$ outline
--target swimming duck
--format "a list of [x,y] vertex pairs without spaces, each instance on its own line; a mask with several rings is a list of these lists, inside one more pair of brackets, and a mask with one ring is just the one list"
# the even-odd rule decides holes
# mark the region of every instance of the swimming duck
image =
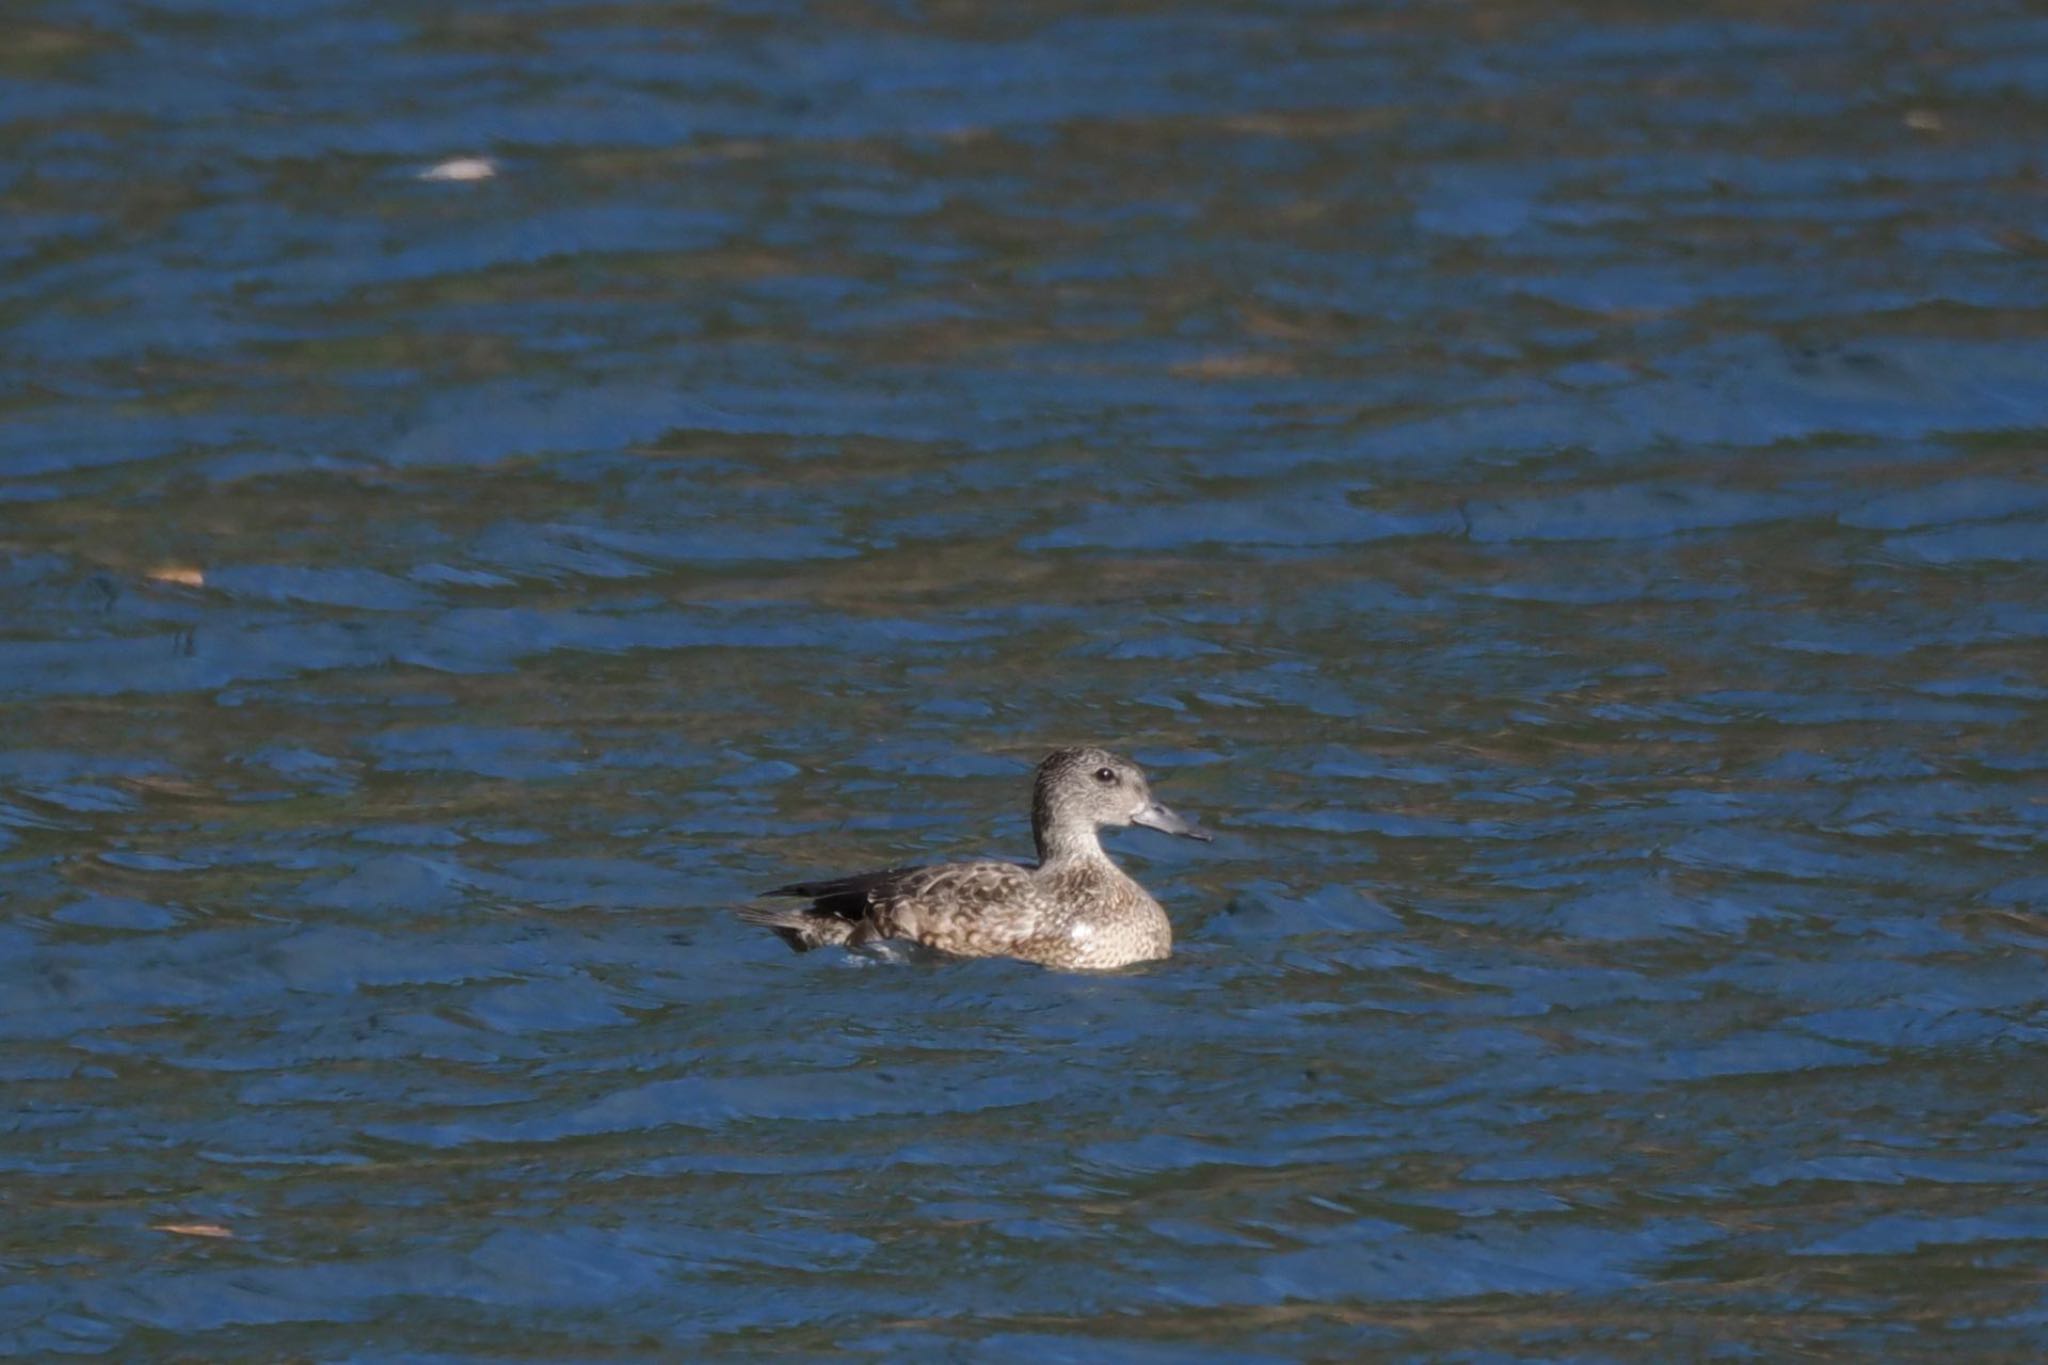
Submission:
[[1205,842],[1210,837],[1154,799],[1143,771],[1133,761],[1098,747],[1056,749],[1036,770],[1033,805],[1037,865],[984,861],[893,868],[841,878],[787,884],[762,894],[808,900],[808,907],[750,907],[737,912],[744,921],[771,928],[798,952],[829,945],[857,947],[875,940],[902,940],[961,957],[1008,956],[1056,968],[1105,969],[1169,956],[1173,936],[1167,914],[1143,888],[1113,863],[1100,845],[1099,828],[1136,825]]

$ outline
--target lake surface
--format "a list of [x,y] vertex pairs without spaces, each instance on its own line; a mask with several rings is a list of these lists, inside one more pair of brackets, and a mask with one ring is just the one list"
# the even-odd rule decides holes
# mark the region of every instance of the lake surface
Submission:
[[[630,1360],[812,1356],[993,1361],[2039,1359],[2048,1333],[2048,17],[2016,1],[1137,5],[25,0],[0,20],[0,1350],[45,1359]],[[1177,920],[1176,957],[1115,975],[793,954],[727,913],[764,885],[897,862],[1029,852],[1028,769],[1057,743],[1127,748],[1218,842],[1111,841]]]

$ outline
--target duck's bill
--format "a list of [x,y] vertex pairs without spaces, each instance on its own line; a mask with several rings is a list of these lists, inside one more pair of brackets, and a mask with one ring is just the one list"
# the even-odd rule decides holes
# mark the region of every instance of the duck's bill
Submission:
[[1210,841],[1211,836],[1171,810],[1156,802],[1151,802],[1133,814],[1132,823],[1169,834],[1204,841]]

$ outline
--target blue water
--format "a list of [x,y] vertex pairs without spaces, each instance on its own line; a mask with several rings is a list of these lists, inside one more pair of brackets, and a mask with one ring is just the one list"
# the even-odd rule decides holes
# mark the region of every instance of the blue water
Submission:
[[[2048,1349],[2048,473],[2048,21],[2021,2],[1021,6],[49,0],[0,15],[0,1351],[143,1360],[674,1360],[778,1355],[995,1361],[2034,1358]],[[1177,921],[1172,960],[1113,975],[793,954],[726,913],[764,885],[899,862],[1026,852],[1029,765],[1073,741],[1128,748],[1218,841],[1113,840]]]

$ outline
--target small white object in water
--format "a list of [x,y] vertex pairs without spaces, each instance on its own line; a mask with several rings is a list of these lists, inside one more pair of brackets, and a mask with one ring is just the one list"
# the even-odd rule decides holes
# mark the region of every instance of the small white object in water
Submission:
[[493,160],[483,157],[460,157],[441,162],[419,173],[417,178],[424,181],[437,182],[474,182],[488,179],[497,175],[497,165]]

